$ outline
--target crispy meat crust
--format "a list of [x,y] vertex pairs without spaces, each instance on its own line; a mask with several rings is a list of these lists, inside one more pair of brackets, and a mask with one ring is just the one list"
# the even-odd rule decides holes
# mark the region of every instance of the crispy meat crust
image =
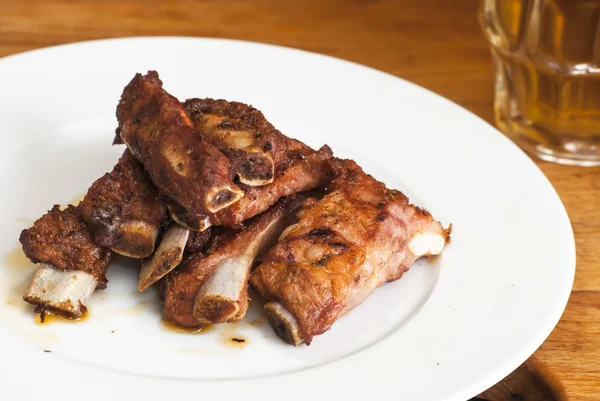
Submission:
[[186,100],[185,106],[196,128],[201,130],[224,152],[234,161],[236,171],[251,172],[258,177],[273,178],[272,170],[263,170],[266,166],[256,163],[252,156],[256,152],[260,153],[264,152],[269,155],[275,172],[283,170],[292,162],[288,154],[288,139],[270,123],[266,119],[262,113],[254,107],[238,102],[229,102],[224,100],[204,99],[194,99]]
[[332,156],[331,149],[327,146],[322,147],[319,151],[315,151],[294,140],[289,140],[294,146],[290,148],[289,154],[292,161],[287,168],[277,171],[274,182],[265,186],[255,187],[241,186],[245,193],[244,197],[234,204],[218,212],[210,217],[213,225],[237,226],[247,219],[265,211],[281,198],[316,188],[325,185],[331,178],[331,172],[328,161]]
[[186,245],[185,251],[190,254],[198,253],[203,251],[211,238],[211,228],[201,232],[194,231],[190,231],[190,233]]
[[25,254],[34,264],[42,262],[51,264],[59,269],[83,271],[93,275],[98,281],[99,288],[104,288],[107,282],[105,274],[113,258],[113,253],[109,250],[102,248],[94,243],[91,238],[81,214],[80,208],[70,205],[64,210],[60,210],[60,205],[55,205],[50,211],[35,222],[32,228],[23,230],[19,238]]
[[408,199],[401,192],[387,189],[384,185],[365,173],[352,161],[333,159],[331,165],[336,177],[329,187],[331,191],[320,201],[312,199],[307,200],[298,214],[299,222],[282,233],[283,239],[265,255],[261,264],[252,272],[250,282],[258,294],[266,301],[278,301],[297,318],[301,330],[300,335],[308,345],[313,336],[326,332],[337,319],[362,302],[378,286],[385,282],[399,279],[418,257],[406,251],[406,242],[416,232],[433,232],[448,237],[449,233],[424,210],[409,204]]
[[192,215],[201,214],[215,210],[231,201],[235,191],[242,192],[232,183],[233,173],[229,159],[201,132],[194,128],[188,114],[181,103],[162,88],[162,83],[154,70],[144,76],[137,74],[125,88],[117,108],[117,117],[119,124],[117,134],[128,147],[136,158],[141,161],[152,180],[159,190],[182,206]]
[[92,234],[93,241],[102,247],[111,248],[127,247],[137,251],[143,257],[150,255],[154,248],[154,242],[141,237],[138,244],[122,244],[123,241],[136,241],[131,236],[125,237],[122,228],[125,223],[135,221],[145,222],[159,232],[163,220],[166,216],[166,208],[159,200],[158,191],[145,171],[142,164],[133,156],[129,150],[125,150],[122,156],[111,172],[106,174],[92,184],[80,205],[83,217]]

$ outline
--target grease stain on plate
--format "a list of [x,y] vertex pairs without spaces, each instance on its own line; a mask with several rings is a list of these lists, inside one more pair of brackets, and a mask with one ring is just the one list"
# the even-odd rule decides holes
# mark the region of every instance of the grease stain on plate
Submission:
[[140,315],[150,310],[155,309],[158,300],[143,300],[138,302],[132,306],[127,308],[124,308],[118,311],[118,314],[121,315],[131,316]]
[[170,332],[188,334],[192,334],[196,335],[201,334],[207,334],[216,331],[215,326],[216,325],[212,325],[199,328],[186,328],[175,324],[164,318],[162,318],[160,322],[163,329]]
[[25,217],[17,217],[16,220],[18,223],[22,223],[26,225],[28,227],[30,227],[34,224],[35,220],[31,218]]
[[80,318],[74,319],[70,318],[47,311],[44,314],[43,320],[41,314],[35,313],[34,317],[34,321],[36,324],[44,326],[58,324],[78,324],[89,319],[90,314],[87,310]]
[[245,335],[238,333],[238,323],[225,323],[221,325],[224,326],[224,330],[220,333],[220,343],[225,346],[229,348],[242,349],[246,347],[249,343],[249,339]]
[[8,269],[14,272],[22,273],[24,269],[29,269],[33,271],[34,264],[26,257],[20,245],[17,245],[14,249],[5,254],[3,261],[3,268]]

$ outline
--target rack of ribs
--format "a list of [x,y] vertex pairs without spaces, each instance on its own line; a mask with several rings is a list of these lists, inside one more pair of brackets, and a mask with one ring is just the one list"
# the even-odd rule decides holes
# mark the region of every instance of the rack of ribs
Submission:
[[330,162],[336,178],[328,185],[329,193],[321,200],[307,199],[298,215],[299,221],[283,232],[277,245],[268,251],[261,263],[251,274],[250,282],[254,290],[266,301],[265,310],[276,333],[287,342],[296,345],[303,343],[310,344],[313,337],[328,331],[334,322],[363,302],[379,285],[399,279],[418,258],[440,254],[449,240],[451,228],[445,229],[425,210],[411,204],[401,192],[389,189],[366,173],[353,161],[334,159]]
[[83,219],[80,207],[70,205],[62,211],[56,204],[49,212],[36,221],[32,227],[21,232],[20,239],[25,255],[34,263],[38,264],[38,269],[24,297],[24,301],[34,304],[43,319],[46,311],[52,311],[74,318],[79,318],[85,313],[87,301],[96,288],[105,288],[107,282],[105,274],[113,258],[113,252],[99,246],[93,242]]
[[175,271],[166,276],[162,283],[163,314],[168,320],[185,327],[199,327],[209,324],[238,321],[244,317],[248,306],[248,279],[252,265],[265,251],[276,242],[278,236],[294,217],[294,212],[301,204],[296,198],[284,198],[266,212],[248,221],[241,230],[224,229],[216,230],[204,254],[198,253],[192,255]]
[[[105,274],[115,253],[142,260],[138,288],[141,292],[159,281],[164,318],[186,328],[241,320],[247,312],[249,283],[266,303],[264,309],[277,334],[290,344],[311,343],[314,336],[327,332],[336,321],[362,303],[379,285],[399,279],[417,259],[440,254],[449,240],[451,225],[447,230],[425,210],[411,204],[401,192],[389,189],[366,173],[353,161],[336,159],[327,144],[318,151],[279,132],[256,108],[242,103],[208,99],[189,99],[183,104],[164,90],[157,73],[150,70],[146,75],[136,74],[125,88],[118,105],[115,143],[125,143],[127,148],[112,171],[95,181],[79,206],[55,207],[20,234],[25,254],[39,267],[23,299],[33,304],[43,317],[47,310],[78,319],[85,311],[88,300],[95,289],[107,286]],[[323,198],[308,198],[317,188]]]

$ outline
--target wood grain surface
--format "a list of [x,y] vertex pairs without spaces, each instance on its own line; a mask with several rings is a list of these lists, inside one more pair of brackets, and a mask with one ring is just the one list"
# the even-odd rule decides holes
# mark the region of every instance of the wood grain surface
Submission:
[[[151,35],[172,35],[232,38],[283,45],[331,55],[373,67],[412,81],[461,105],[489,122],[493,122],[492,99],[493,89],[492,68],[488,47],[481,34],[476,18],[477,0],[398,0],[394,1],[360,0],[303,1],[299,0],[222,0],[153,2],[146,0],[113,1],[1,0],[0,5],[0,57],[52,45],[102,38]],[[577,272],[573,293],[562,319],[549,338],[527,363],[504,381],[480,396],[492,400],[532,400],[559,399],[590,401],[600,398],[600,169],[561,166],[539,161],[538,164],[557,190],[567,209],[575,232],[577,251]]]

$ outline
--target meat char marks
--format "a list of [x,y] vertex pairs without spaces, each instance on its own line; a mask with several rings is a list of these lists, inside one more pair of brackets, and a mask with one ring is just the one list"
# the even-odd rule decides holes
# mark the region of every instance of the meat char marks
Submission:
[[174,97],[168,94],[162,87],[162,83],[154,70],[144,76],[137,74],[125,88],[117,108],[118,134],[115,142],[123,141],[135,157],[141,161],[157,188],[184,208],[191,215],[213,213],[236,202],[244,195],[241,189],[232,182],[233,173],[230,161],[203,133],[195,129],[183,105]]
[[110,249],[117,253],[134,258],[145,258],[153,253],[156,240],[161,228],[161,224],[166,216],[166,208],[159,200],[158,191],[148,176],[140,162],[133,156],[129,150],[125,150],[122,156],[111,172],[106,174],[92,184],[80,205],[83,217],[92,235],[94,242],[100,246]]
[[75,318],[79,317],[86,311],[86,302],[96,288],[105,288],[107,282],[105,274],[113,258],[113,253],[109,250],[100,247],[93,242],[82,217],[80,208],[70,205],[63,210],[56,204],[49,212],[36,221],[32,227],[21,232],[20,239],[24,253],[33,263],[37,263],[39,267],[23,300],[38,306],[37,310],[43,314],[45,310],[51,310]]
[[310,199],[304,202],[303,208],[298,214],[299,222],[287,228],[281,236],[278,244],[265,255],[262,262],[252,273],[250,281],[252,286],[267,303],[265,309],[276,332],[286,341],[295,345],[303,342],[310,344],[314,336],[324,333],[338,319],[360,304],[381,284],[399,279],[419,257],[441,254],[449,237],[450,229],[445,229],[426,211],[411,204],[401,192],[387,189],[385,185],[364,173],[354,161],[333,159],[331,165],[336,177],[329,186],[330,192],[320,201]]

